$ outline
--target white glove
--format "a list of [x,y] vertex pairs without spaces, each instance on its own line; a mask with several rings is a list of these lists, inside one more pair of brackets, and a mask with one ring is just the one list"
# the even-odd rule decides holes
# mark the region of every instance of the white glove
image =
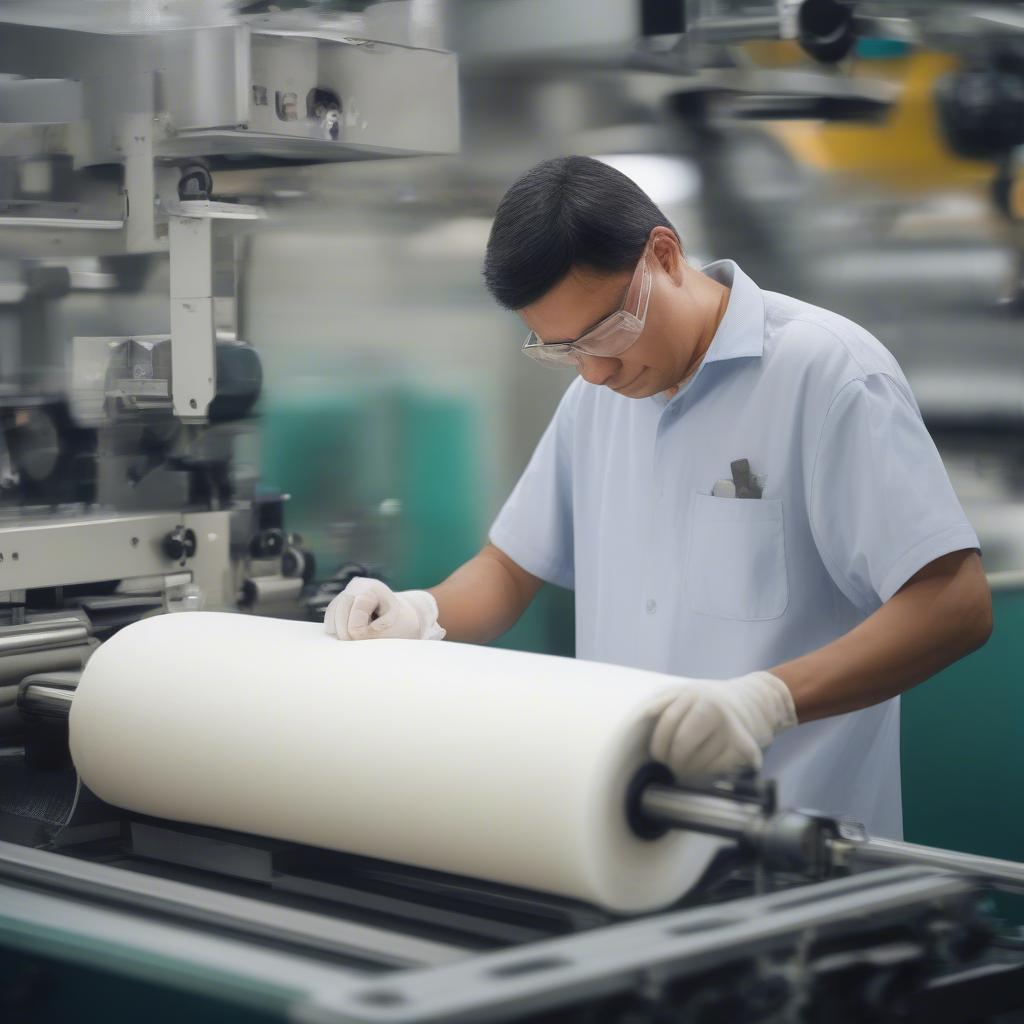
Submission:
[[341,640],[357,640],[383,638],[438,640],[445,638],[445,630],[438,625],[438,607],[432,595],[426,591],[412,591],[394,592],[384,583],[375,579],[357,577],[350,581],[346,588],[331,601],[325,613],[325,626],[327,633]]
[[661,712],[651,740],[650,752],[653,759],[667,765],[680,781],[748,766],[761,768],[762,752],[779,733],[797,724],[793,699],[787,686],[770,672],[760,671],[730,680],[686,679],[682,689]]

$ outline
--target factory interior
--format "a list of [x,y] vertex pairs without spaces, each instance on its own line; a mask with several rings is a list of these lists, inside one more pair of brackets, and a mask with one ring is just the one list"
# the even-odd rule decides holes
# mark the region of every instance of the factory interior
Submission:
[[[302,1022],[306,1024],[856,1022],[1024,1022],[1024,1],[936,0],[0,0],[0,1021]],[[733,259],[759,288],[845,317],[895,357],[977,543],[992,602],[991,636],[892,700],[903,834],[879,834],[844,806],[794,806],[754,758],[692,780],[646,754],[658,703],[690,670],[588,660],[580,639],[586,549],[576,534],[576,592],[526,565],[544,584],[514,626],[486,644],[408,638],[339,641],[330,624],[353,580],[378,580],[389,597],[434,588],[478,553],[579,373],[522,357],[524,319],[492,298],[482,270],[501,197],[537,163],[574,154],[630,179],[672,223],[689,269]],[[626,564],[600,583],[642,598],[643,565]],[[802,585],[790,551],[790,602]]]

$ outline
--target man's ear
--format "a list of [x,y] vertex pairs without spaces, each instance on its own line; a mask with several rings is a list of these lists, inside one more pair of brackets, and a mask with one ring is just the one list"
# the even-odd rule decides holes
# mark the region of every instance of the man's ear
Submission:
[[649,242],[655,258],[669,277],[677,285],[682,284],[684,257],[678,238],[670,229],[663,227],[657,227],[652,231]]

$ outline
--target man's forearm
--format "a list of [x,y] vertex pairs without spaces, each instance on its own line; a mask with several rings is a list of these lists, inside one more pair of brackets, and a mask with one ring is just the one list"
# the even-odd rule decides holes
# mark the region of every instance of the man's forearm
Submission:
[[883,701],[916,685],[984,643],[991,630],[991,600],[980,559],[975,552],[961,551],[942,557],[924,568],[878,610],[850,632],[818,650],[771,669],[791,690],[799,721],[808,721],[855,710]]
[[458,569],[442,583],[430,590],[438,605],[438,621],[446,631],[448,640],[471,643],[486,643],[507,631],[519,618],[539,589],[541,581],[521,569],[499,550],[490,545]]

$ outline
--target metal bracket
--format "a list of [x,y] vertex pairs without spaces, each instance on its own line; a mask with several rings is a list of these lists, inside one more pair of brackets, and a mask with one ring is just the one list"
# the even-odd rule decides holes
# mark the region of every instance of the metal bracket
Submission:
[[210,404],[216,392],[214,284],[214,222],[220,220],[257,220],[264,215],[259,207],[202,200],[178,201],[169,200],[164,205],[169,218],[171,346],[172,350],[172,396],[174,413],[185,422],[205,422]]

